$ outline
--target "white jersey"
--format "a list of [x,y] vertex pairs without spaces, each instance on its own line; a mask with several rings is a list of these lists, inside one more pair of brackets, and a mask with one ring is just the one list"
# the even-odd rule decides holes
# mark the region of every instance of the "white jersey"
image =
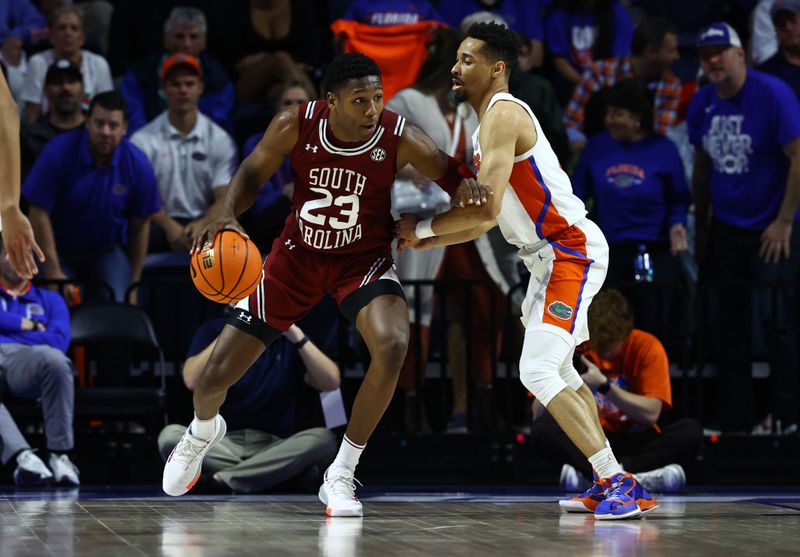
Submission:
[[[552,237],[582,220],[586,215],[584,204],[573,192],[569,178],[562,168],[530,106],[508,93],[497,93],[492,98],[487,108],[487,113],[499,101],[513,102],[522,106],[531,118],[538,137],[533,148],[515,157],[513,168],[497,220],[500,229],[508,242],[520,248],[520,255],[523,259],[539,250]],[[480,124],[473,135],[474,157],[475,166],[479,170],[482,150],[479,142]]]

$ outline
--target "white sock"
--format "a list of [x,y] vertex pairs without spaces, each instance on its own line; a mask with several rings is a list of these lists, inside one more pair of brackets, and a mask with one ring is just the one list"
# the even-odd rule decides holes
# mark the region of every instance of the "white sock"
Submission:
[[345,469],[351,473],[354,473],[360,457],[366,445],[361,446],[354,443],[345,435],[337,455],[330,468]]
[[216,416],[213,417],[207,420],[199,420],[196,415],[190,427],[191,433],[194,437],[207,441],[211,440],[216,432]]
[[623,471],[610,448],[606,447],[588,458],[588,459],[600,479],[609,478]]

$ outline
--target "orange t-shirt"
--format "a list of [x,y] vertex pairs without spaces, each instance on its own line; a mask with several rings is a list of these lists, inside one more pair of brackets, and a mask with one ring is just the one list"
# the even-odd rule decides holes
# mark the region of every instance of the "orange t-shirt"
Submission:
[[[665,408],[670,408],[672,404],[668,357],[662,344],[655,336],[634,328],[625,340],[615,358],[611,361],[600,358],[598,354],[590,349],[585,351],[584,355],[596,364],[604,374],[621,388],[632,393],[661,400]],[[601,424],[605,431],[614,432],[643,431],[649,427],[632,421],[604,395],[595,392]]]
[[428,21],[412,24],[384,26],[373,26],[353,21],[340,19],[331,24],[331,30],[336,35],[345,36],[344,52],[359,52],[373,59],[381,70],[384,95],[384,101],[388,102],[397,91],[412,84],[416,81],[419,70],[427,55],[427,44],[431,37],[431,30],[442,25],[435,21]]

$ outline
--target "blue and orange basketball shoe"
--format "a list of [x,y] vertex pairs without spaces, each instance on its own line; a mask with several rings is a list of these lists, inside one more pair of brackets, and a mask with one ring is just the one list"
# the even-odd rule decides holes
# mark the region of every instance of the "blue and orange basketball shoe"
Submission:
[[610,479],[600,479],[593,473],[593,482],[591,486],[581,494],[571,498],[559,500],[559,506],[566,512],[589,513],[594,513],[599,504],[604,500],[606,491],[611,487],[612,483]]
[[603,480],[611,483],[603,499],[596,507],[594,511],[595,518],[599,520],[609,520],[635,518],[658,507],[658,503],[630,473],[619,473],[609,479]]

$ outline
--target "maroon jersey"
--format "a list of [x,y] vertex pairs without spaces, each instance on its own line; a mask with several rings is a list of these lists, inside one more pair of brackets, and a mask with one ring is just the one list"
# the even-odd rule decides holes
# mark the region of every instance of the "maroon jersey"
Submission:
[[300,120],[298,140],[290,154],[291,163],[295,181],[291,213],[287,218],[281,238],[315,251],[327,253],[350,253],[389,246],[393,237],[393,219],[391,215],[391,190],[396,172],[396,159],[399,142],[406,119],[388,110],[383,110],[373,136],[363,143],[344,143],[334,137],[328,120],[329,109],[325,101],[313,101],[299,106],[298,116]]

